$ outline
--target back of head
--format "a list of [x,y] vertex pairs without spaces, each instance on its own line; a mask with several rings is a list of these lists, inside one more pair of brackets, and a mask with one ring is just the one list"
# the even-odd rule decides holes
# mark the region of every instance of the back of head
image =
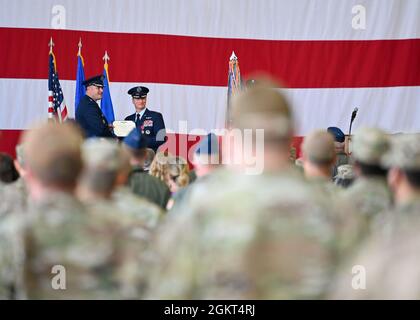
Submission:
[[82,168],[81,146],[83,139],[81,132],[75,127],[71,125],[54,123],[48,122],[28,131],[23,135],[24,151],[24,155],[26,162],[26,167],[39,182],[46,186],[69,187],[74,187]]
[[380,165],[383,155],[389,150],[390,146],[390,140],[385,132],[377,128],[363,128],[358,130],[353,139],[352,151],[352,155],[356,161],[364,164],[371,165]]
[[415,171],[420,171],[420,134],[405,134],[396,136],[391,140],[391,147],[385,155],[382,160],[383,165],[389,168],[396,167],[404,170]]
[[147,146],[147,141],[138,128],[134,128],[123,140],[123,145],[125,149],[130,155],[133,161],[145,162],[148,155]]
[[305,137],[302,147],[303,154],[307,160],[316,165],[325,165],[332,164],[335,158],[335,149],[334,140],[331,134],[325,131],[321,130],[317,130]]
[[166,183],[168,183],[169,171],[169,162],[172,157],[173,159],[172,155],[162,152],[158,152],[155,156],[153,161],[150,167],[150,174],[158,178]]
[[5,153],[0,153],[0,182],[6,183],[10,183],[18,179],[19,175],[14,165],[12,157]]
[[169,177],[176,183],[178,187],[183,187],[189,184],[189,169],[187,161],[183,158],[179,156],[175,156],[177,157],[172,157],[168,163],[168,169]]
[[145,171],[149,171],[150,169],[151,164],[152,164],[155,157],[155,153],[153,149],[149,148],[146,148],[145,151],[144,169]]
[[82,153],[84,162],[87,169],[103,170],[108,171],[118,171],[120,164],[120,148],[117,142],[113,140],[101,138],[92,138],[85,141],[82,146]]
[[417,189],[420,189],[420,134],[406,134],[395,136],[391,141],[391,149],[384,156],[381,163],[387,168],[398,168],[404,172],[411,186]]
[[285,95],[278,90],[279,85],[270,80],[259,80],[252,86],[232,98],[232,116],[234,126],[239,129],[263,129],[265,140],[275,142],[288,141],[293,134],[292,115],[291,109]]
[[82,147],[82,152],[85,168],[82,179],[82,183],[92,191],[100,193],[110,193],[114,187],[118,172],[121,170],[122,156],[120,148],[116,141],[102,138],[93,138],[85,141]]

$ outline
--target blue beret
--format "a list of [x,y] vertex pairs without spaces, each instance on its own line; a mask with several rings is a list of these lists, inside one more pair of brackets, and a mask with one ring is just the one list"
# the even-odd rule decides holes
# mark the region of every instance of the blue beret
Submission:
[[102,75],[97,75],[99,76],[95,76],[84,81],[81,83],[87,87],[93,85],[98,87],[102,87],[104,86],[103,79],[104,81],[104,76]]
[[207,155],[214,154],[212,155],[218,154],[219,150],[218,138],[217,137],[214,133],[209,133],[206,137],[202,138],[195,151],[196,154],[209,154]]
[[147,148],[147,142],[145,138],[142,135],[138,128],[135,128],[124,138],[123,143],[129,147],[133,149],[138,149]]
[[149,90],[147,87],[139,86],[138,86],[131,88],[128,92],[128,94],[132,96],[133,98],[137,98],[146,97]]
[[336,127],[328,127],[327,130],[329,132],[334,136],[335,141],[340,142],[342,142],[341,143],[345,141],[345,135],[340,128]]

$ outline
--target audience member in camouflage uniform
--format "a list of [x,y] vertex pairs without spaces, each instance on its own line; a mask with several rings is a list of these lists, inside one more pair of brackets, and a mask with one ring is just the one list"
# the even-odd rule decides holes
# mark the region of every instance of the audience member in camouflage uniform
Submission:
[[[21,264],[13,264],[18,262],[23,255],[21,250],[23,249],[20,235],[15,233],[18,228],[17,224],[23,222],[25,218],[15,215],[21,215],[26,212],[28,205],[28,193],[24,177],[26,174],[23,150],[23,145],[16,145],[16,154],[17,158],[13,163],[20,176],[18,180],[9,184],[4,184],[4,189],[0,190],[0,254],[2,263],[0,267],[0,297],[5,298],[24,298],[23,279],[16,277],[19,273],[17,269]],[[1,246],[11,250],[1,250]],[[6,261],[10,264],[5,265]]]
[[128,188],[120,186],[115,194],[119,172],[123,171],[125,166],[129,167],[129,162],[125,154],[116,141],[94,138],[85,141],[82,147],[82,153],[85,166],[78,191],[78,196],[90,209],[98,214],[108,215],[110,219],[115,219],[116,223],[120,223],[128,227],[133,226],[141,226],[148,230],[156,227],[161,214],[159,207],[148,201],[144,198],[139,197],[132,193]]
[[22,145],[17,145],[16,150],[17,160],[14,160],[14,165],[19,174],[19,178],[15,181],[4,186],[4,192],[1,197],[2,201],[0,203],[0,224],[2,219],[8,214],[15,213],[23,213],[27,208],[28,197],[29,197],[26,185],[24,181],[24,177],[26,173],[24,167],[25,167],[23,154]]
[[[127,187],[120,186],[115,193],[119,171],[123,171],[125,166],[129,168],[129,161],[116,141],[93,138],[85,141],[82,147],[82,154],[85,166],[78,192],[79,198],[85,203],[90,214],[96,219],[107,219],[115,228],[119,228],[119,241],[124,241],[124,249],[131,248],[131,243],[133,251],[130,253],[133,257],[131,268],[127,268],[122,276],[129,278],[133,276],[133,297],[140,297],[146,284],[143,266],[147,257],[147,251],[150,240],[161,216],[161,209],[156,205],[143,198],[137,196]],[[125,255],[130,254],[126,250]]]
[[354,168],[357,178],[351,186],[343,191],[343,199],[354,206],[354,212],[360,215],[365,222],[366,232],[370,232],[372,219],[380,213],[390,209],[392,202],[392,196],[386,181],[387,170],[381,166],[381,160],[390,147],[389,139],[385,132],[379,129],[371,128],[363,128],[358,131],[353,140],[353,151],[352,156],[355,162]]
[[302,145],[304,174],[319,197],[324,197],[327,204],[335,213],[336,228],[339,238],[336,245],[340,252],[340,258],[348,255],[359,241],[359,231],[361,224],[359,217],[352,215],[353,209],[348,201],[340,198],[341,188],[334,184],[331,180],[331,172],[332,168],[336,162],[336,156],[334,139],[330,132],[319,130],[313,132],[306,136]]
[[94,216],[88,213],[85,208],[73,195],[78,177],[82,169],[81,145],[83,140],[80,132],[70,125],[49,123],[24,133],[24,150],[27,173],[25,177],[32,200],[26,219],[15,219],[23,216],[16,215],[1,227],[8,233],[2,232],[0,240],[0,295],[7,298],[14,297],[25,297],[35,299],[85,299],[137,297],[135,277],[133,272],[138,266],[132,248],[128,246],[117,225],[98,215]]
[[[420,140],[418,135],[399,136],[392,146],[391,151],[385,156],[383,161],[386,166],[390,168],[388,175],[388,182],[393,193],[396,205],[389,213],[389,221],[386,229],[374,232],[367,244],[339,276],[331,297],[349,299],[359,298],[364,299],[420,299],[420,287],[419,283],[420,271],[418,264],[420,257],[419,217],[420,209]],[[355,279],[351,269],[356,265],[364,270],[357,275],[359,279]],[[365,284],[365,288],[357,290],[352,287],[356,285]],[[365,279],[360,280],[365,275]]]
[[143,197],[156,204],[165,210],[171,195],[169,188],[164,182],[153,176],[144,170],[144,164],[148,157],[147,145],[140,132],[138,129],[134,129],[123,141],[123,148],[130,154],[130,162],[132,169],[129,176],[128,184],[133,192],[137,195]]
[[333,136],[329,133],[323,130],[319,130],[313,132],[307,136],[305,138],[302,145],[303,159],[303,165],[305,177],[321,192],[333,198],[339,191],[338,187],[334,185],[331,179],[331,171],[336,161],[336,156]]
[[[228,169],[220,169],[206,183],[207,198],[192,192],[189,211],[181,213],[168,232],[160,234],[157,249],[160,258],[153,269],[152,283],[148,297],[153,298],[186,299],[245,299],[314,298],[323,297],[335,264],[335,230],[330,220],[332,215],[292,166],[290,162],[289,151],[292,134],[292,119],[290,109],[283,95],[274,89],[260,84],[252,87],[233,100],[233,124],[243,133],[248,128],[253,130],[253,142],[258,136],[258,129],[264,129],[264,152],[255,156],[264,158],[263,173],[255,174],[255,167],[250,168],[245,161],[230,164]],[[230,134],[236,134],[234,128]]]

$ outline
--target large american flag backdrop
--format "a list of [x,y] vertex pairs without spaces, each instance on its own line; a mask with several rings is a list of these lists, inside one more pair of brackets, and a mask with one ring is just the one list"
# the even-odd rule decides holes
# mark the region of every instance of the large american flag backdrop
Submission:
[[103,70],[102,57],[106,49],[111,58],[109,62],[110,87],[116,119],[122,119],[134,111],[127,89],[140,84],[149,87],[148,105],[150,109],[162,112],[167,126],[175,135],[182,135],[198,128],[207,131],[224,127],[226,111],[228,64],[233,50],[239,59],[243,79],[258,71],[269,72],[284,81],[296,116],[296,136],[303,136],[314,129],[339,125],[346,133],[352,110],[358,106],[359,112],[352,131],[363,125],[378,126],[390,132],[420,132],[420,0],[198,0],[59,0],[0,0],[0,44],[0,151],[12,151],[20,133],[36,121],[48,118],[48,44],[51,36],[55,42],[54,50],[61,84],[67,104],[69,116],[74,118],[74,103],[78,42],[82,38],[86,77],[101,74]]

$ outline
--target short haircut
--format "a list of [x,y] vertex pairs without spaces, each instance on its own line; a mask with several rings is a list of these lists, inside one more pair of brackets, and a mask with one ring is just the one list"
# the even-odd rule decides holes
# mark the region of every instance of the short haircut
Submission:
[[39,126],[26,132],[23,137],[25,159],[28,168],[39,181],[45,185],[51,186],[70,187],[74,187],[81,172],[83,165],[81,151],[81,146],[83,139],[81,132],[74,125],[53,123],[50,122]]
[[147,148],[143,148],[137,149],[132,148],[125,145],[124,146],[124,150],[125,150],[129,153],[130,157],[140,160],[144,160],[146,158],[147,154]]
[[5,153],[0,153],[0,181],[6,183],[10,183],[18,179],[19,178],[19,174],[16,169],[13,162],[13,158],[7,154]]
[[332,165],[336,155],[335,152],[334,140],[331,134],[323,130],[315,130],[305,137],[302,145],[302,149],[303,153],[308,160],[312,163],[319,166]]
[[118,172],[114,170],[96,169],[88,169],[83,173],[82,178],[82,183],[86,186],[91,190],[98,193],[104,193],[111,192],[114,188]]
[[288,101],[284,93],[278,87],[280,86],[271,80],[265,80],[263,79],[253,86],[242,92],[234,96],[232,100],[232,115],[233,125],[237,128],[243,130],[249,129],[253,130],[260,129],[264,130],[264,141],[269,143],[278,144],[289,143],[293,133],[293,126],[292,111]]

